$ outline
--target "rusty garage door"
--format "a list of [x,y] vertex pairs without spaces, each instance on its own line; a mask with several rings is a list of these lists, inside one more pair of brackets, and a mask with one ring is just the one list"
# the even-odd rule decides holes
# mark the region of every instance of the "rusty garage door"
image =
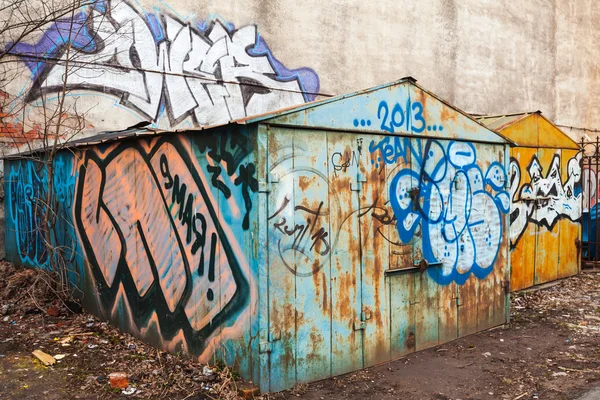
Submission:
[[504,322],[506,316],[504,284],[507,264],[506,217],[509,205],[504,168],[505,152],[503,145],[473,144],[465,142],[277,127],[263,131],[262,139],[268,150],[267,240],[268,254],[268,346],[262,346],[261,352],[268,360],[270,391],[336,375],[397,358],[404,354],[436,345]]

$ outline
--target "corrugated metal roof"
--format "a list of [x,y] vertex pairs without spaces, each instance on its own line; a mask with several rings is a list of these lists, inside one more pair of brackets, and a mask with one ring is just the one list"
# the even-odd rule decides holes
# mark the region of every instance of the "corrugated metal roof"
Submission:
[[[71,140],[65,143],[60,143],[59,148],[64,149],[76,148],[90,146],[138,137],[146,137],[167,134],[174,134],[193,131],[201,131],[223,125],[215,125],[213,126],[173,130],[167,130],[152,128],[141,128],[127,129],[119,131],[107,131],[90,136],[75,140]],[[44,152],[49,150],[53,146],[49,146],[8,155],[3,159],[13,159]]]
[[498,115],[487,116],[489,115],[481,116],[475,116],[475,119],[489,128],[495,131],[503,129],[533,114],[537,113],[541,114],[540,110],[533,112],[516,113],[512,114]]

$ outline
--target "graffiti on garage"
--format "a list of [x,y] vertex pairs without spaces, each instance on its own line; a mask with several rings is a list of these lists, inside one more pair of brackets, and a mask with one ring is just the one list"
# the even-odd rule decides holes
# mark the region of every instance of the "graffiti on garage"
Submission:
[[441,273],[432,275],[441,285],[454,281],[462,285],[471,274],[483,280],[491,271],[500,250],[503,226],[503,215],[509,211],[510,203],[509,195],[504,189],[506,174],[502,164],[494,162],[484,171],[477,163],[477,151],[474,145],[467,142],[426,140],[395,137],[386,137],[378,143],[372,142],[369,150],[376,153],[378,162],[389,164],[398,162],[401,157],[407,164],[410,156],[413,166],[404,168],[396,173],[389,186],[391,205],[397,221],[396,226],[402,242],[409,243],[419,228],[423,238],[423,257],[431,264],[441,263]]
[[[185,343],[204,343],[225,321],[229,321],[243,311],[248,302],[249,288],[248,279],[243,272],[246,261],[235,236],[226,227],[218,210],[218,203],[210,189],[211,179],[204,169],[196,166],[188,148],[178,140],[160,139],[152,143],[131,145],[116,145],[106,152],[86,151],[80,168],[75,203],[75,218],[77,230],[98,287],[103,310],[112,310],[122,294],[121,286],[128,304],[137,304],[129,309],[133,315],[132,322],[141,327],[146,326],[151,318],[157,318],[163,340],[169,341],[182,334]],[[218,181],[215,187],[222,192],[226,186],[231,196],[243,202],[247,194],[241,194],[249,179],[241,175],[235,179],[245,180],[245,185],[234,183],[230,188],[224,181]],[[199,150],[202,154],[209,148],[210,143]],[[240,169],[247,168],[245,164],[239,164]],[[234,197],[232,189],[238,187]]]
[[31,162],[12,165],[7,175],[10,188],[7,194],[7,203],[9,207],[9,218],[11,218],[15,227],[16,242],[19,256],[24,263],[31,263],[37,266],[46,266],[48,255],[42,230],[42,222],[45,208],[44,203],[46,196],[46,190],[47,178],[43,169]]
[[[50,240],[63,245],[55,249],[67,260],[72,261],[77,250],[73,226],[70,219],[64,217],[70,215],[72,208],[73,195],[75,187],[75,177],[71,174],[72,166],[72,159],[64,154],[57,154],[54,164],[55,169],[53,187],[54,193],[52,198],[47,197],[48,177],[46,166],[43,162],[23,161],[12,164],[6,175],[9,188],[6,193],[8,208],[7,217],[13,224],[15,233],[17,250],[22,263],[46,269],[50,267],[49,255],[47,249],[47,243],[46,231],[50,236]],[[46,205],[49,200],[53,202],[54,218],[49,229],[43,229],[44,223],[44,215],[47,209]]]
[[[47,29],[37,43],[20,42],[11,47],[10,52],[22,58],[31,71],[33,82],[27,95],[27,101],[32,102],[44,94],[63,91],[63,78],[67,63],[77,71],[68,74],[66,89],[88,91],[102,95],[106,94],[117,97],[121,105],[138,114],[141,119],[152,121],[157,124],[160,116],[166,114],[171,128],[187,120],[193,125],[212,125],[314,100],[319,88],[318,75],[310,68],[288,69],[275,58],[254,24],[238,29],[216,17],[200,23],[184,21],[170,13],[147,13],[132,2],[117,0],[112,2],[97,1],[81,10],[73,19],[60,20]],[[75,51],[66,53],[67,44]]]
[[526,169],[531,182],[521,184],[523,170],[517,159],[512,158],[510,164],[510,189],[511,193],[510,234],[511,248],[515,248],[530,223],[546,227],[550,232],[560,220],[567,219],[575,222],[580,220],[581,216],[582,193],[581,182],[581,152],[569,160],[567,166],[567,179],[563,182],[561,176],[561,161],[559,153],[554,155],[546,173],[537,156],[532,157]]

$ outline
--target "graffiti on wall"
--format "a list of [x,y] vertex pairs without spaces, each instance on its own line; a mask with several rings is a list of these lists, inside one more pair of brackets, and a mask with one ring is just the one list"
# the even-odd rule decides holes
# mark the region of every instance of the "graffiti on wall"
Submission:
[[477,163],[477,148],[471,143],[454,141],[446,142],[396,137],[386,137],[380,141],[371,143],[369,149],[383,163],[396,163],[400,157],[407,163],[411,160],[412,166],[401,169],[393,178],[389,188],[391,205],[397,221],[396,225],[401,241],[408,244],[417,233],[422,236],[423,257],[431,265],[441,265],[441,273],[432,275],[441,285],[453,281],[464,284],[471,273],[480,279],[490,274],[501,247],[503,224],[503,215],[509,211],[510,203],[508,193],[504,190],[506,175],[503,165],[493,161],[485,171]]
[[14,225],[17,249],[22,262],[44,267],[48,260],[48,254],[42,227],[45,207],[46,189],[47,180],[43,170],[37,165],[33,163],[19,163],[11,166],[10,170],[7,175],[9,184],[9,189],[7,195],[9,207],[9,215]]
[[[133,314],[132,321],[138,329],[147,326],[150,318],[157,318],[162,340],[170,341],[183,333],[184,343],[203,349],[206,340],[226,322],[231,322],[247,306],[249,299],[249,282],[244,273],[245,257],[236,238],[222,221],[223,205],[211,190],[211,185],[219,191],[239,189],[250,185],[248,175],[236,177],[237,185],[210,177],[210,171],[197,166],[190,155],[189,149],[177,140],[160,139],[148,144],[117,145],[106,152],[87,151],[80,167],[75,202],[75,220],[78,233],[98,287],[103,310],[112,310],[123,292]],[[198,151],[212,161],[210,143]],[[238,161],[239,171],[248,167]]]
[[510,234],[511,248],[515,247],[526,230],[529,223],[544,227],[551,231],[558,221],[562,219],[568,219],[572,221],[578,221],[581,217],[582,192],[581,187],[581,153],[567,161],[567,180],[563,183],[561,176],[561,160],[558,154],[554,155],[546,173],[537,156],[533,156],[526,169],[531,181],[521,185],[521,179],[522,170],[518,160],[512,158],[510,164],[510,187],[512,203],[510,217]]
[[[6,194],[8,207],[7,217],[12,223],[16,239],[16,245],[21,262],[28,265],[33,265],[43,268],[50,267],[46,232],[51,241],[62,245],[55,248],[56,256],[60,255],[67,261],[72,261],[77,250],[72,223],[66,216],[70,215],[75,185],[75,179],[71,172],[72,166],[71,159],[63,154],[58,154],[55,159],[55,169],[53,186],[54,194],[52,198],[47,198],[48,177],[44,162],[14,162],[6,176],[8,181],[9,189]],[[52,206],[54,218],[48,228],[44,229],[44,215],[47,209],[46,205],[48,200],[52,201]]]
[[[18,42],[10,52],[20,56],[32,72],[33,83],[27,96],[29,102],[36,100],[43,94],[62,91],[66,63],[77,69],[68,74],[67,89],[88,91],[118,97],[121,105],[137,113],[141,119],[156,122],[164,113],[173,127],[187,120],[197,126],[220,124],[236,119],[314,100],[319,88],[319,81],[315,72],[309,68],[289,69],[275,58],[254,24],[238,29],[218,18],[198,23],[184,21],[170,13],[147,13],[132,2],[117,0],[109,2],[98,1],[82,10],[73,20],[59,20],[43,34],[37,43]],[[67,45],[72,47],[71,53],[66,52]]]

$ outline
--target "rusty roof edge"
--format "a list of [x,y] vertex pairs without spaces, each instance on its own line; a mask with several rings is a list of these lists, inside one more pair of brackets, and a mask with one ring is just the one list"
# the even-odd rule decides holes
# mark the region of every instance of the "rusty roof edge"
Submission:
[[553,122],[547,118],[540,112],[539,116],[549,123],[554,127],[576,147],[572,150],[578,149],[576,150],[580,150],[582,149],[579,143],[578,143],[567,134],[563,131]]
[[[510,121],[502,125],[497,128],[499,131],[506,129],[511,126],[528,118],[532,115],[535,115],[535,113],[525,113],[520,116],[520,117]],[[514,114],[511,116],[515,116],[519,114]]]
[[488,127],[484,124],[480,122],[468,113],[464,111],[458,107],[452,104],[435,94],[429,91],[418,84],[414,81],[408,81],[408,82],[444,104],[445,105],[458,112],[472,121],[502,138],[511,146],[517,146],[516,142],[502,134]]
[[[237,120],[232,120],[225,123],[219,124],[202,126],[191,128],[176,129],[172,130],[155,128],[145,128],[142,130],[130,130],[126,129],[121,131],[103,131],[90,136],[74,140],[67,141],[59,144],[58,151],[76,148],[81,148],[128,139],[141,137],[161,135],[170,135],[196,131],[202,131],[210,129],[214,129],[233,124],[238,124]],[[47,146],[19,152],[0,157],[3,160],[10,160],[26,158],[35,154],[40,154],[48,152],[52,146]],[[120,136],[115,134],[121,133]],[[104,137],[110,135],[110,137]]]
[[473,113],[470,115],[474,115],[477,118],[485,119],[486,118],[493,118],[510,117],[524,115],[538,114],[542,114],[542,111],[538,110],[534,111],[518,112],[511,113],[497,114],[477,114]]
[[[324,99],[298,105],[248,117],[231,120],[225,123],[182,129],[169,130],[154,128],[144,128],[144,130],[134,130],[130,133],[127,128],[122,131],[106,131],[86,138],[78,139],[72,142],[69,141],[62,143],[59,150],[84,147],[107,143],[130,138],[166,134],[173,134],[213,129],[229,125],[246,125],[266,121],[273,118],[316,107],[322,105],[368,93],[373,92],[393,86],[407,83],[413,85],[444,104],[454,110],[493,133],[497,135],[512,146],[518,145],[514,141],[499,132],[488,127],[469,114],[419,85],[416,79],[410,76],[406,76],[394,81],[346,94],[339,95]],[[49,150],[49,146],[36,149],[20,152],[2,157],[2,159],[17,159],[22,158],[28,155],[47,152]],[[103,139],[102,136],[109,134],[114,134],[122,132],[124,136],[118,135]]]
[[[490,119],[495,118],[496,120],[502,118],[507,117],[511,117],[520,116],[520,118],[516,118],[494,129],[494,131],[503,137],[506,136],[502,134],[501,131],[517,123],[522,121],[532,115],[536,114],[540,115],[543,113],[539,110],[531,112],[525,112],[508,114],[496,115],[484,115],[476,117],[479,119]],[[517,142],[509,138],[509,140],[514,144],[510,147],[521,146]]]
[[516,116],[521,116],[521,118],[517,118],[506,123],[495,129],[503,130],[533,115],[537,115],[543,119],[554,127],[575,146],[573,150],[577,149],[580,150],[581,146],[567,134],[560,129],[557,125],[546,117],[541,110],[535,110],[537,111],[507,114],[497,115],[483,115],[477,118],[483,119],[494,118],[498,118]]

